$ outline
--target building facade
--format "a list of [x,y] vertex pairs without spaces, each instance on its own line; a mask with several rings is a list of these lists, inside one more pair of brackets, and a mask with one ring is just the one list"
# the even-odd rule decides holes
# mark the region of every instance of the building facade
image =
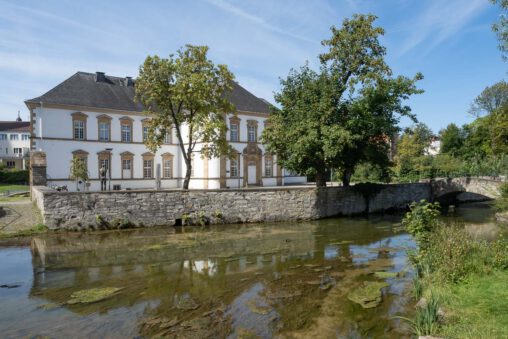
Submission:
[[30,122],[25,122],[19,118],[15,121],[0,121],[0,164],[6,168],[19,170],[28,169],[29,162],[30,140]]
[[[142,113],[142,107],[134,101],[134,80],[128,77],[124,78],[108,76],[101,72],[93,73],[78,72],[45,94],[25,102],[31,113],[30,131],[31,149],[44,152],[47,160],[47,179],[49,185],[67,185],[70,190],[100,190],[99,169],[103,166],[107,168],[108,186],[114,189],[177,188],[182,186],[186,168],[175,131],[167,134],[164,143],[154,154],[146,148],[143,141],[147,133],[146,121],[150,118]],[[236,151],[234,159],[221,158],[211,159],[201,158],[200,143],[196,145],[190,188],[203,189],[212,189],[257,186],[270,186],[306,183],[306,177],[289,175],[277,164],[276,157],[266,153],[265,148],[259,141],[269,114],[269,104],[250,93],[235,82],[229,98],[237,110],[236,114],[230,114],[225,117],[229,129],[227,139]],[[75,182],[69,179],[71,160],[78,157],[87,164],[89,180],[85,182]]]

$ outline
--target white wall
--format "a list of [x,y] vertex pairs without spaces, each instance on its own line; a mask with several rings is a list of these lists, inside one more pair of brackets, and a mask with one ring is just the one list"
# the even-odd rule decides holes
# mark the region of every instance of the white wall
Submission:
[[[139,114],[126,114],[122,112],[107,113],[111,118],[111,142],[98,142],[98,117],[105,113],[89,111],[79,111],[87,115],[86,141],[73,140],[73,133],[72,114],[75,110],[37,107],[35,110],[34,149],[46,152],[48,166],[47,170],[48,178],[51,184],[68,185],[71,190],[75,189],[75,183],[68,180],[70,164],[73,156],[72,151],[83,150],[88,152],[88,168],[91,185],[90,190],[100,190],[98,153],[112,147],[111,155],[112,185],[121,184],[122,189],[129,188],[151,188],[155,187],[154,179],[143,179],[143,161],[142,154],[149,151],[142,142],[142,121],[146,116]],[[194,175],[190,183],[190,188],[206,188],[204,178],[208,178],[208,189],[220,189],[220,162],[218,158],[208,160],[208,172],[205,174],[205,164],[199,152],[201,146],[198,142],[194,151]],[[163,179],[161,183],[162,188],[174,188],[182,185],[186,170],[186,166],[180,149],[175,131],[173,129],[171,145],[164,145],[156,152],[154,160],[154,176],[158,164],[162,165],[162,159],[161,154],[168,152],[174,155],[173,162],[173,180]],[[240,142],[231,143],[237,152],[242,153],[247,144],[247,120],[256,120],[258,124],[258,141],[263,131],[265,118],[239,114],[240,122]],[[121,153],[126,151],[133,153],[133,180],[121,180]],[[121,143],[120,117],[128,116],[133,119],[132,143]],[[276,178],[263,178],[263,184],[267,186],[276,186]],[[238,179],[232,178],[227,181],[227,187],[238,187]],[[275,159],[274,157],[272,176],[278,176]],[[239,175],[243,176],[244,164],[241,156]],[[265,176],[264,156],[260,175]],[[230,177],[229,169],[231,164],[226,160],[227,177]],[[293,178],[294,182],[305,182],[305,178]],[[262,144],[258,144],[264,155],[265,149]],[[185,141],[187,132],[184,127],[183,132]],[[243,180],[240,180],[240,186],[243,186]],[[226,122],[229,126],[229,117]]]

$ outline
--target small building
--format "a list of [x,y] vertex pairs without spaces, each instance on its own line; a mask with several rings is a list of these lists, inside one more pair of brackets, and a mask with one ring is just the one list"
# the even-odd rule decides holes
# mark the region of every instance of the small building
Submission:
[[[48,185],[67,185],[69,189],[100,190],[99,169],[103,166],[107,168],[109,183],[114,189],[135,189],[154,188],[159,181],[161,189],[182,187],[186,168],[175,131],[166,135],[165,142],[154,154],[145,147],[143,140],[148,130],[146,126],[149,117],[143,114],[141,105],[134,100],[135,90],[135,80],[129,77],[114,77],[100,72],[92,73],[78,72],[44,94],[25,102],[30,111],[32,134],[30,149],[46,153]],[[213,159],[200,158],[198,142],[193,163],[190,188],[203,189],[212,189],[257,186],[271,186],[306,183],[306,177],[289,174],[277,165],[277,158],[266,152],[260,138],[269,115],[270,105],[264,100],[255,96],[235,82],[228,99],[237,107],[236,115],[231,114],[225,117],[229,129],[227,139],[236,151],[238,156],[230,160],[225,157]],[[70,164],[73,157],[80,157],[87,165],[89,180],[76,185],[69,178]]]
[[0,164],[9,169],[15,169],[19,170],[28,169],[30,145],[30,122],[26,121],[22,121],[18,114],[16,121],[0,121]]

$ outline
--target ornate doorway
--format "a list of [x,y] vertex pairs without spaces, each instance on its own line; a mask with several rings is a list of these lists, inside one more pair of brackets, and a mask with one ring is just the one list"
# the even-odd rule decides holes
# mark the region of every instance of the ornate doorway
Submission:
[[262,151],[256,144],[252,143],[247,145],[243,151],[243,161],[244,165],[243,172],[243,178],[244,186],[251,185],[255,185],[262,186],[261,170],[262,156]]

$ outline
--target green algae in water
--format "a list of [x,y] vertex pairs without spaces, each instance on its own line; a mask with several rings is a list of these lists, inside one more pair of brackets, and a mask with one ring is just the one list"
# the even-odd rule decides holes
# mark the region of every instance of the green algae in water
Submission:
[[392,272],[379,271],[374,273],[374,275],[378,278],[384,279],[389,278],[394,278],[399,276],[399,273],[395,272]]
[[71,299],[66,303],[70,305],[84,303],[92,303],[104,300],[111,297],[123,288],[107,287],[105,288],[96,288],[78,291],[71,294]]
[[365,281],[363,285],[357,288],[348,294],[348,299],[353,302],[360,304],[364,308],[373,308],[379,305],[382,301],[382,296],[381,289],[385,287],[389,286],[389,284],[382,282],[373,282]]

